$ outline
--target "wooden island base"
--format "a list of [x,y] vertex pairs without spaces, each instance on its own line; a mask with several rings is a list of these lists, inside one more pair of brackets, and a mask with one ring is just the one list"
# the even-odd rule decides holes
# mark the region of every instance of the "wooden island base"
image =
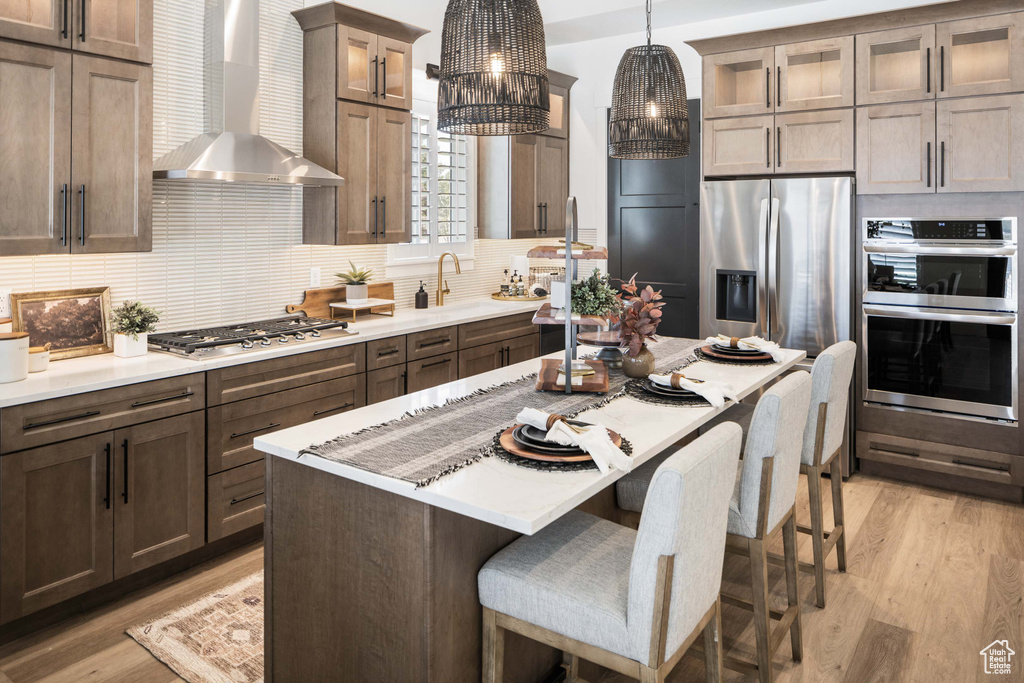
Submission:
[[[265,564],[265,675],[267,681],[418,681],[444,683],[481,681],[481,611],[477,589],[477,572],[490,557],[520,534],[278,457],[268,456]],[[548,677],[559,665],[562,653],[510,633],[505,645],[506,679],[509,683],[535,683]]]

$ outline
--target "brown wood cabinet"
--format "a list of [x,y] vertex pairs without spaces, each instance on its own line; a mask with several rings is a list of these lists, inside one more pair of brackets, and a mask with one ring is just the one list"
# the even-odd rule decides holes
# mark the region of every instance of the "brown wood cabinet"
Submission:
[[857,107],[857,194],[890,194],[934,192],[936,185],[934,170],[935,166],[935,102],[923,102]]
[[[0,207],[0,256],[35,254],[65,253],[69,251],[68,233],[69,187],[71,172],[71,55],[59,51],[0,41],[0,160]],[[0,2],[0,11],[15,9],[11,4]],[[7,25],[0,20],[0,28]]]
[[366,363],[367,371],[379,369],[405,363],[406,357],[407,340],[404,335],[366,342]]
[[706,121],[704,129],[703,164],[705,176],[758,175],[772,173],[775,166],[775,117],[771,115],[738,118],[716,119]]
[[847,36],[776,46],[775,51],[775,112],[780,113],[844,107],[852,107],[854,103],[854,36]]
[[407,356],[410,361],[426,358],[454,351],[459,348],[458,343],[459,335],[457,326],[452,326],[408,334],[407,339]]
[[854,110],[849,108],[775,115],[776,171],[778,173],[809,173],[854,171]]
[[406,381],[407,377],[407,367],[404,362],[400,364],[367,372],[366,377],[366,404],[370,405],[405,395],[407,391]]
[[207,481],[207,541],[212,542],[256,525],[263,523],[265,507],[265,462],[261,460],[256,462],[210,476]]
[[0,460],[0,623],[5,623],[111,582],[114,577],[114,508],[112,434],[108,432],[3,456]]
[[385,106],[407,111],[412,109],[412,43],[404,40],[398,40],[381,35],[378,39],[377,55],[380,71],[380,86],[379,93],[380,103]]
[[935,98],[936,71],[934,67],[935,59],[935,25],[928,25],[894,29],[858,35],[856,39],[856,104],[863,105],[904,102]]
[[122,578],[202,546],[205,541],[205,471],[204,416],[201,411],[114,431],[114,494],[112,504],[114,511],[114,578]]
[[379,244],[395,244],[409,242],[411,238],[412,223],[411,200],[411,114],[407,111],[384,109],[377,111],[378,121],[376,154],[378,158],[376,182],[376,192],[378,196],[377,209],[379,213],[379,232],[375,232],[375,241]]
[[446,354],[408,362],[407,392],[412,393],[450,382],[458,379],[458,355],[455,351]]
[[940,100],[937,104],[938,192],[1024,191],[1024,94]]
[[959,97],[1024,91],[1024,12],[1016,12],[936,24],[936,42],[938,46],[938,98]]
[[411,42],[378,35],[368,30],[343,24],[337,24],[337,98],[346,100],[387,106],[405,110],[411,109],[412,99],[411,95],[412,83]]
[[67,0],[0,0],[0,38],[8,38],[32,43],[66,48],[70,46],[70,37],[73,30],[71,26],[72,19],[70,11],[66,12]]
[[565,206],[568,195],[569,170],[568,139],[544,135],[521,135],[508,137],[478,138],[478,217],[480,225],[480,237],[491,239],[510,239],[565,236]]
[[775,78],[775,48],[767,47],[709,55],[703,58],[702,99],[703,115],[705,119],[719,118],[771,113],[775,111],[775,99],[772,95]]
[[483,344],[537,334],[539,328],[532,323],[533,313],[529,312],[460,325],[458,329],[458,342],[460,350]]
[[487,344],[459,351],[459,379],[479,374],[537,357],[539,353],[539,334],[535,333],[524,336],[502,341]]
[[95,253],[148,251],[152,249],[152,67],[75,54],[73,58],[72,154],[70,242],[73,253]]
[[146,63],[152,63],[153,0],[0,0],[0,38],[8,38],[43,45],[66,48],[111,57]]
[[569,135],[570,90],[577,80],[575,77],[549,69],[548,73],[549,83],[550,119],[549,128],[541,134],[545,135],[568,139]]

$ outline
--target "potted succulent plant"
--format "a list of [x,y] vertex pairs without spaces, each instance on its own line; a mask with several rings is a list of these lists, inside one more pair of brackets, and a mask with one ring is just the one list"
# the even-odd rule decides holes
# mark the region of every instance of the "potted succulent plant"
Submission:
[[111,320],[111,328],[114,333],[114,355],[118,357],[127,358],[145,355],[148,351],[148,333],[154,331],[159,318],[158,312],[140,302],[127,300],[112,311]]
[[336,274],[338,281],[346,285],[346,302],[359,304],[364,303],[368,300],[368,283],[372,278],[372,269],[365,268],[357,268],[350,259],[350,270]]
[[627,376],[637,378],[647,377],[654,369],[654,356],[647,347],[647,341],[657,341],[655,334],[662,317],[661,309],[664,305],[660,291],[655,292],[649,285],[639,292],[633,274],[629,282],[623,282],[620,298],[623,304],[620,319],[620,347],[623,352],[623,371]]

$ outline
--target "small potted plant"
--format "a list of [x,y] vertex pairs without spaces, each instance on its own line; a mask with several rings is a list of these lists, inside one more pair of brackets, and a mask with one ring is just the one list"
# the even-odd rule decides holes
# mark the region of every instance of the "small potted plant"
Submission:
[[111,328],[114,333],[114,355],[118,357],[127,358],[139,356],[146,354],[148,350],[148,333],[155,330],[155,326],[159,319],[159,313],[152,308],[136,301],[126,301],[112,311]]
[[623,293],[620,297],[623,304],[620,319],[620,347],[623,352],[623,371],[628,377],[639,378],[647,377],[654,369],[654,356],[647,347],[647,341],[658,341],[655,334],[662,317],[661,309],[664,305],[660,291],[655,292],[649,285],[638,292],[634,273],[629,282],[624,282],[622,286]]
[[572,314],[579,316],[587,315],[607,317],[615,317],[621,308],[622,304],[617,292],[610,285],[610,278],[606,275],[602,276],[599,269],[595,268],[591,276],[578,282],[572,284],[571,300],[572,306]]
[[368,283],[372,278],[372,269],[365,269],[357,268],[350,259],[350,270],[336,274],[338,281],[346,285],[346,301],[349,303],[360,304],[365,303],[368,299]]

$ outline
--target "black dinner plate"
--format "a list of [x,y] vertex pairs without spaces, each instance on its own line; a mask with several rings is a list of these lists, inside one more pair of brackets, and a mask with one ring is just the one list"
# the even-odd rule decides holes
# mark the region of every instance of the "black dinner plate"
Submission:
[[650,393],[677,398],[688,398],[697,395],[693,391],[686,389],[677,389],[673,387],[663,386],[655,383],[649,379],[645,379],[642,384],[643,388]]
[[[577,455],[582,454],[585,452],[577,446],[567,446],[558,444],[544,440],[543,435],[547,433],[529,425],[521,425],[514,430],[512,436],[515,441],[528,450],[534,450],[538,452],[562,455]],[[532,430],[533,434],[527,434],[527,430]],[[540,437],[536,436],[536,432],[540,434]]]
[[759,355],[765,353],[757,349],[747,349],[733,348],[729,346],[720,344],[713,344],[712,348],[720,353],[739,356],[754,355]]

